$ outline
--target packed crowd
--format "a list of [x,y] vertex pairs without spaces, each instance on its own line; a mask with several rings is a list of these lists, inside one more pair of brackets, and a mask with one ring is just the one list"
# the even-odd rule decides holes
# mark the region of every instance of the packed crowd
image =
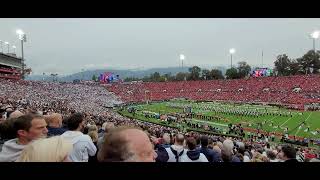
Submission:
[[[0,162],[113,162],[320,162],[319,153],[307,148],[294,147],[290,145],[272,145],[267,142],[261,143],[247,141],[241,138],[234,138],[208,135],[191,132],[187,133],[182,133],[175,130],[149,124],[141,123],[134,120],[129,121],[112,117],[100,126],[89,120],[84,114],[78,113],[74,113],[67,117],[63,120],[61,115],[57,113],[53,113],[49,115],[43,116],[33,112],[24,113],[15,111],[0,125],[7,124],[6,132],[11,131],[11,135],[16,137],[10,137],[6,134],[9,139],[3,145],[0,155]],[[1,131],[3,133],[3,125]]]
[[[111,91],[120,96],[123,101],[128,102],[142,102],[148,100],[155,100],[153,101],[166,100],[176,98],[185,98],[195,100],[217,100],[239,102],[258,102],[279,103],[299,109],[303,109],[305,104],[316,103],[320,102],[318,96],[320,93],[320,75],[296,75],[298,76],[276,77],[271,77],[255,78],[231,80],[218,80],[196,81],[164,82],[143,82],[115,84],[106,88]],[[294,88],[301,88],[301,92],[294,92]]]
[[117,161],[162,162],[278,162],[319,161],[319,150],[303,147],[295,147],[291,145],[279,145],[264,139],[254,142],[252,138],[246,139],[238,137],[216,136],[208,134],[202,134],[195,132],[182,132],[178,129],[161,126],[121,116],[108,107],[121,102],[113,95],[100,86],[94,85],[63,83],[33,82],[23,81],[15,82],[1,79],[0,90],[0,108],[1,112],[0,127],[0,162],[29,162],[33,161],[48,162],[63,162],[67,161],[80,162],[113,162]]
[[116,104],[120,104],[122,102],[115,96],[111,93],[107,91],[101,86],[92,84],[88,85],[82,84],[45,82],[27,81],[19,81],[1,80],[0,78],[0,106],[12,106],[16,108],[23,108],[28,107],[34,109],[38,109],[44,112],[49,111],[55,110],[55,111],[63,114],[73,110],[80,112],[85,112],[90,114],[95,115],[99,114],[104,111],[105,107],[111,107]]

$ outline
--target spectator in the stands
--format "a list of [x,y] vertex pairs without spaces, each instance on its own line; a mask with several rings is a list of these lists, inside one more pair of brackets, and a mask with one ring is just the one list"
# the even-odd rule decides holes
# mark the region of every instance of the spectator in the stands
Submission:
[[234,155],[234,144],[232,140],[228,139],[226,139],[225,141],[224,139],[221,155],[224,162],[241,162],[239,158],[238,157]]
[[[93,130],[91,131],[89,131],[88,135],[89,135],[93,142],[93,143],[98,150],[97,142],[98,140],[98,135],[97,131]],[[97,153],[93,156],[89,156],[89,162],[97,162]]]
[[63,128],[62,127],[62,115],[57,113],[53,113],[53,114],[47,116],[47,119],[46,117],[48,124],[48,135],[49,137],[54,136],[61,135],[67,130]]
[[222,162],[221,155],[216,151],[208,148],[208,143],[209,139],[208,136],[204,135],[200,137],[200,139],[201,145],[200,152],[204,154],[209,162]]
[[139,129],[128,127],[119,127],[113,129],[107,134],[104,142],[103,143],[101,148],[98,153],[98,160],[101,162],[154,162],[156,154],[151,143],[149,138],[146,133]]
[[295,148],[289,145],[283,145],[280,152],[279,151],[280,157],[284,162],[298,162],[298,160],[296,158],[296,152]]
[[171,140],[170,135],[168,133],[164,133],[161,140],[162,140],[162,143],[160,143],[156,145],[156,149],[160,151],[166,148],[168,148],[172,145],[170,144]]
[[269,162],[269,159],[265,156],[264,156],[260,153],[259,152],[255,152],[253,155],[253,157],[251,161],[252,162]]
[[72,143],[60,136],[56,136],[54,137],[42,139],[37,140],[27,145],[23,150],[20,156],[17,160],[17,162],[69,162],[68,156],[72,149],[73,148]]
[[102,126],[104,129],[103,128],[104,132],[103,130],[103,136],[98,138],[98,140],[97,145],[99,149],[101,148],[102,144],[105,140],[105,138],[106,134],[110,132],[115,126],[114,127],[114,123],[110,122],[105,122]]
[[8,118],[9,119],[14,119],[24,115],[23,113],[18,110],[14,111],[13,111]]
[[177,134],[174,138],[174,144],[169,147],[162,150],[160,150],[157,152],[157,156],[156,161],[159,162],[179,162],[181,161],[181,157],[186,151],[184,148],[184,144],[185,138],[184,140],[184,135],[180,134]]
[[46,122],[42,116],[36,115],[31,115],[29,114],[21,116],[13,121],[13,130],[14,128],[16,134],[16,138],[14,139],[9,140],[5,142],[0,153],[0,162],[13,162],[17,160],[17,159],[20,155],[23,148],[33,140],[46,137],[48,131],[46,127],[47,126]]
[[208,162],[208,160],[204,154],[199,151],[199,149],[197,149],[197,143],[195,138],[193,137],[188,137],[186,141],[187,146],[188,148],[187,152],[182,155],[181,158],[181,162]]
[[94,131],[98,133],[98,129],[96,125],[92,125],[88,126],[88,133],[92,131]]
[[89,136],[82,133],[83,130],[85,126],[84,116],[80,113],[75,113],[70,116],[67,121],[68,131],[67,131],[61,135],[63,137],[71,141],[73,145],[73,149],[71,153],[69,155],[69,159],[74,162],[88,162],[89,156],[94,156],[96,153],[97,149],[92,140]]
[[276,159],[276,155],[273,151],[269,150],[268,152],[267,150],[267,154],[266,152],[268,159],[269,157],[270,162],[280,162],[278,161],[280,160]]

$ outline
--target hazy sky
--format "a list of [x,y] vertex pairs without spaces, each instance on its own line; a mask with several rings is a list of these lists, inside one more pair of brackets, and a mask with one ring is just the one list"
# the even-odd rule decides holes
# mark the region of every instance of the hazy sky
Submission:
[[[261,64],[261,52],[264,51],[264,64],[272,65],[278,54],[287,53],[292,58],[300,57],[312,47],[312,41],[309,35],[312,31],[320,29],[320,19],[211,19],[149,19],[0,19],[0,40],[7,41],[17,46],[17,55],[21,55],[20,44],[15,33],[16,28],[20,28],[27,33],[27,43],[25,43],[25,56],[27,65],[32,68],[34,74],[51,73],[68,74],[81,71],[81,69],[93,69],[110,68],[125,69],[179,66],[179,54],[182,53],[186,55],[185,65],[196,65],[209,68],[220,65],[230,65],[229,48],[235,48],[234,63],[244,60],[253,65]],[[319,49],[320,39],[315,45]]]

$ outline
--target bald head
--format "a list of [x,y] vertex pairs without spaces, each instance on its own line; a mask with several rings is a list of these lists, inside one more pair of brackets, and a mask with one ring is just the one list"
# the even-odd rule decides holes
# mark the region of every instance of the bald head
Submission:
[[180,145],[183,146],[184,140],[184,135],[181,134],[177,134],[175,137],[175,143],[176,145]]
[[9,117],[10,119],[14,119],[24,115],[23,113],[17,110],[13,112],[12,112]]
[[127,127],[120,127],[111,130],[106,136],[105,140],[101,149],[98,153],[98,160],[101,161],[107,161],[105,162],[116,161],[151,162],[153,162],[155,158],[155,153],[152,145],[146,133],[141,130],[133,128]]

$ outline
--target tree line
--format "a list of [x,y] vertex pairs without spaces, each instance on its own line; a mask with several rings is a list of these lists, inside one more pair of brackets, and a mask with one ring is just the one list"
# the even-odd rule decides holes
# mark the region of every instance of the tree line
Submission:
[[[218,69],[212,69],[210,70],[205,68],[203,69],[197,66],[194,66],[188,69],[188,72],[180,72],[174,75],[170,73],[163,74],[161,75],[158,71],[142,78],[128,77],[123,80],[126,82],[134,81],[155,82],[177,81],[181,81],[186,80],[186,81],[195,80],[206,80],[229,79],[238,79],[248,77],[253,70],[249,64],[245,61],[237,62],[237,66],[227,69],[225,75],[223,75],[222,71]],[[276,76],[283,76],[305,74],[315,74],[319,73],[320,67],[320,51],[310,50],[305,54],[301,57],[295,59],[291,59],[285,54],[278,55],[274,62],[273,75]],[[97,79],[95,75],[92,79]]]
[[281,76],[295,75],[304,74],[315,74],[319,73],[320,65],[320,51],[309,50],[306,54],[305,54],[301,57],[295,59],[291,59],[285,54],[279,55],[274,63],[275,67],[274,71],[276,72],[276,75]]
[[[167,73],[162,75],[158,72],[156,72],[142,78],[128,77],[123,80],[126,82],[134,81],[155,82],[178,81],[182,81],[184,80],[188,81],[193,80],[210,80],[225,79],[225,77],[222,72],[221,70],[217,69],[202,69],[198,66],[194,66],[190,68],[189,67],[188,72],[178,72],[177,74],[173,75],[171,73]],[[229,79],[242,78],[246,76],[250,72],[251,68],[246,62],[243,61],[238,63],[238,67],[234,67],[230,69],[227,70],[226,74],[226,78]]]

